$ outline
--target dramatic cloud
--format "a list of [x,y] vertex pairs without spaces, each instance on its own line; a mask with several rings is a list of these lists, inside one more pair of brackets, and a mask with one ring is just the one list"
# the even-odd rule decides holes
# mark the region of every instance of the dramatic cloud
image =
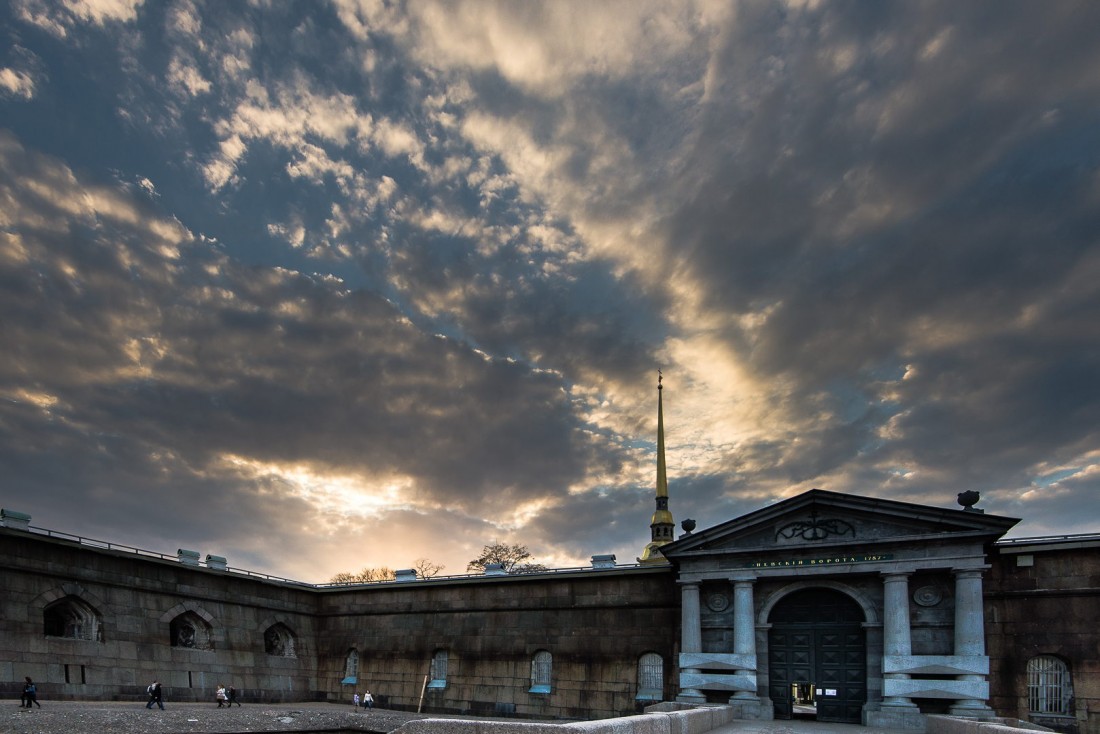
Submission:
[[656,368],[662,368],[673,513],[706,526],[812,487],[953,507],[958,491],[979,489],[985,511],[1024,518],[1015,535],[1096,531],[1100,515],[1088,512],[1100,475],[1100,167],[1099,47],[1091,39],[1100,11],[1094,4],[596,3],[417,2],[405,5],[346,0],[301,5],[18,0],[1,12],[7,50],[0,57],[0,337],[0,458],[5,506],[33,514],[33,524],[168,552],[182,546],[227,556],[231,565],[314,581],[367,566],[407,567],[426,556],[457,574],[491,540],[526,543],[540,562],[574,566],[607,551],[630,563],[647,542],[655,473]]

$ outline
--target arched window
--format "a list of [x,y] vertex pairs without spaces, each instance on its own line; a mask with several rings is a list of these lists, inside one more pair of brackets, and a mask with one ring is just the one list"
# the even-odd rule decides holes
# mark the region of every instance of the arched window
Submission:
[[430,672],[430,680],[427,688],[438,689],[446,688],[447,683],[448,663],[449,654],[447,650],[443,649],[439,649],[434,652],[431,663]]
[[295,646],[295,636],[287,626],[281,623],[275,623],[264,632],[264,643],[265,651],[268,655],[280,657],[296,657]]
[[187,648],[199,650],[210,650],[214,648],[212,628],[200,615],[193,611],[187,611],[174,618],[170,623],[170,643],[172,647]]
[[102,642],[102,622],[96,610],[77,596],[69,595],[47,606],[43,611],[44,633],[47,636],[98,642]]
[[638,666],[638,693],[635,699],[640,700],[663,701],[663,689],[664,679],[663,658],[658,653],[644,653],[639,659]]
[[1030,659],[1027,664],[1029,711],[1035,714],[1058,715],[1071,715],[1072,686],[1069,669],[1065,662],[1054,656],[1043,655]]
[[531,664],[531,684],[530,693],[540,693],[549,694],[551,691],[552,657],[551,653],[545,650],[539,650],[534,654]]

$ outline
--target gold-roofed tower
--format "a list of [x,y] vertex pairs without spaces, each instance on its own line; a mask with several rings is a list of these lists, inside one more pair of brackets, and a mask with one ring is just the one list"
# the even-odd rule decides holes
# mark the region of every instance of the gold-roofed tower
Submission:
[[658,564],[669,563],[659,549],[674,540],[674,519],[668,507],[669,502],[666,466],[662,395],[663,391],[663,375],[659,369],[658,376],[657,477],[656,482],[655,510],[651,520],[651,540],[645,547],[641,556],[637,559],[640,564]]

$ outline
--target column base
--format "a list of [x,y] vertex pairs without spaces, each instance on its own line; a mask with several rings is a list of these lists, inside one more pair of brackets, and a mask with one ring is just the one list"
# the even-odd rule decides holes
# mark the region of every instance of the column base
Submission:
[[676,700],[677,702],[693,704],[706,704],[706,696],[698,691],[688,689],[683,691],[677,695]]
[[982,702],[977,701],[973,702],[968,701],[958,703],[951,706],[948,711],[950,715],[962,718],[981,719],[993,718],[997,716],[993,710]]

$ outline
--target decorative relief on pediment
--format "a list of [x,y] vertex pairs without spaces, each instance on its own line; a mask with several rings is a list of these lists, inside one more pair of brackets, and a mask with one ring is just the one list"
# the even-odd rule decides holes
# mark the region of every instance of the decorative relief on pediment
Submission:
[[819,519],[815,509],[811,514],[809,520],[801,520],[789,523],[779,528],[775,535],[775,539],[816,541],[832,537],[856,536],[856,530],[854,526],[846,521],[835,518]]

